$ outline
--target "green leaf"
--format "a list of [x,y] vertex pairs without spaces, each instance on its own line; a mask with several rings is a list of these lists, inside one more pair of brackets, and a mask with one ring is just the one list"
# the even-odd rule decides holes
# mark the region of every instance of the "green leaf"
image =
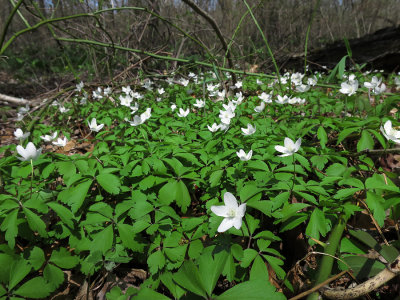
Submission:
[[120,190],[120,181],[118,177],[116,175],[108,173],[102,173],[95,177],[97,181],[104,190],[109,193],[115,195],[119,194]]
[[190,258],[194,259],[198,257],[201,253],[204,247],[203,248],[203,244],[198,238],[197,240],[191,241],[189,245],[188,254]]
[[192,261],[189,260],[184,262],[184,263],[178,271],[178,272],[174,274],[173,279],[176,282],[187,290],[205,298],[207,298],[207,294],[200,276],[199,271]]
[[118,223],[117,226],[119,234],[120,237],[123,245],[128,248],[133,250],[137,249],[137,244],[134,240],[135,235],[133,226],[131,225]]
[[35,277],[22,285],[22,286],[15,291],[14,290],[14,294],[24,297],[28,298],[39,299],[49,296],[52,291],[52,290],[43,277]]
[[49,260],[49,262],[51,262],[58,266],[58,267],[66,269],[71,269],[75,267],[79,262],[79,258],[76,256],[72,256],[70,252],[65,248],[61,248],[53,251]]
[[373,215],[379,226],[382,227],[386,218],[386,215],[385,210],[383,206],[384,202],[385,201],[383,197],[374,193],[370,191],[367,191],[366,204],[367,202],[368,207],[373,213]]
[[201,280],[208,295],[211,296],[217,282],[224,268],[226,261],[228,257],[228,253],[225,251],[221,251],[214,259],[211,253],[207,252],[200,256],[198,260],[199,264],[199,273]]
[[[385,268],[385,265],[380,262],[376,260],[368,259],[367,257],[355,256],[347,256],[342,258],[351,268],[353,272],[357,279],[361,280],[367,278],[373,277]],[[347,270],[347,267],[342,264],[338,264],[341,265],[343,270]]]
[[[325,236],[328,230],[327,222],[325,216],[323,212],[317,208],[315,208],[309,220],[308,224],[306,228],[306,233],[307,235],[316,239],[319,240],[320,236],[320,235]],[[312,246],[315,242],[310,239],[309,242]]]
[[103,230],[96,234],[92,242],[92,249],[94,249],[103,253],[103,255],[112,247],[113,243],[113,239],[114,235],[113,231],[113,227],[114,226],[110,225]]
[[249,201],[250,202],[260,201],[262,194],[262,189],[258,188],[254,183],[249,183],[251,184],[246,184],[240,191],[239,196],[240,194],[240,199],[242,203]]
[[158,251],[154,252],[148,257],[147,262],[151,274],[155,274],[164,267],[165,263],[165,258],[163,254],[159,249]]
[[184,213],[186,213],[187,209],[189,206],[191,202],[191,198],[188,190],[185,184],[181,179],[180,181],[176,181],[176,201],[178,206],[181,207],[181,211]]
[[361,136],[361,137],[357,144],[357,150],[358,152],[362,151],[366,149],[370,149],[370,150],[374,149],[374,141],[371,135],[367,130],[363,130]]
[[74,227],[74,223],[73,222],[74,216],[71,212],[70,209],[67,208],[62,205],[55,202],[50,202],[46,204],[59,216],[63,223],[69,227],[69,228],[73,228]]
[[268,281],[261,279],[256,280],[252,280],[240,283],[236,285],[219,296],[215,297],[214,300],[244,300],[242,299],[251,300],[261,299],[276,300],[283,300],[287,298],[281,293],[276,292],[276,288]]
[[319,170],[323,170],[323,169],[328,161],[327,157],[326,156],[322,156],[316,155],[310,158],[310,160],[313,166],[318,168]]
[[15,238],[18,234],[18,223],[17,219],[18,213],[18,209],[14,209],[13,211],[9,212],[8,212],[6,217],[1,225],[0,229],[3,231],[6,231],[5,236],[6,241],[7,241],[10,248],[13,249],[15,245]]
[[361,128],[357,127],[353,127],[351,128],[346,128],[340,132],[338,136],[337,145],[341,143],[345,138],[354,132],[358,131]]
[[215,187],[219,185],[221,178],[223,174],[224,170],[218,170],[211,173],[210,178],[210,187]]
[[23,210],[27,219],[29,226],[33,231],[37,231],[41,237],[47,237],[46,224],[42,221],[40,217],[34,213],[29,209],[25,207],[23,207]]
[[64,275],[63,271],[59,268],[51,264],[47,264],[43,271],[43,275],[44,279],[48,282],[51,287],[52,291],[56,290],[64,281]]
[[190,194],[186,186],[182,180],[175,180],[169,182],[162,187],[159,192],[159,199],[162,203],[167,205],[171,203],[171,202],[175,200],[178,206],[181,207],[181,210],[184,214],[191,202]]
[[40,248],[35,246],[31,251],[30,254],[29,258],[29,262],[35,270],[38,270],[43,264],[45,260],[44,251]]
[[254,260],[252,267],[250,271],[250,280],[259,280],[261,279],[268,280],[269,276],[267,267],[263,259],[258,255]]
[[72,213],[76,213],[82,205],[85,198],[91,185],[92,181],[88,180],[87,180],[75,186],[62,191],[58,194],[58,198],[61,202],[66,203],[71,206]]
[[326,132],[323,126],[319,126],[318,130],[317,131],[317,136],[320,142],[321,148],[324,149],[326,144],[328,140],[328,137]]
[[28,263],[28,262],[22,259],[20,259],[13,262],[10,271],[10,277],[8,287],[9,290],[11,290],[23,279],[28,275],[32,268]]
[[241,262],[240,265],[243,268],[247,268],[252,262],[258,254],[259,253],[255,250],[250,248],[243,250],[243,257]]
[[179,299],[184,295],[186,291],[173,281],[173,277],[171,272],[166,272],[161,275],[160,278],[163,284],[165,285],[175,298],[175,299]]

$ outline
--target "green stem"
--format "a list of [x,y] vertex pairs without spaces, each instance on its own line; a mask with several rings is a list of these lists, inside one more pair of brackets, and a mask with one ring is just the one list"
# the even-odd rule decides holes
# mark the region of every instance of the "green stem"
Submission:
[[[7,19],[0,37],[0,46],[1,48],[3,44],[8,30],[8,28],[15,14],[16,13],[23,2],[23,0],[19,0],[15,5]],[[0,55],[1,55],[3,51],[0,51]]]
[[269,55],[272,61],[276,71],[276,75],[278,80],[281,92],[283,92],[283,89],[280,77],[280,72],[273,54],[266,37],[265,36],[254,15],[250,7],[246,1],[247,0],[243,0],[253,20],[263,39],[267,49]]
[[32,170],[31,177],[31,182],[30,193],[32,197],[33,185],[34,169],[33,165],[33,161],[31,158],[30,162]]
[[[335,255],[340,242],[341,238],[349,217],[349,215],[342,214],[339,219],[332,231],[328,240],[327,245],[324,252],[329,255],[323,255],[317,274],[317,278],[315,282],[315,286],[325,281],[331,274],[333,264]],[[320,297],[318,292],[314,292],[307,297],[307,300],[316,300]]]

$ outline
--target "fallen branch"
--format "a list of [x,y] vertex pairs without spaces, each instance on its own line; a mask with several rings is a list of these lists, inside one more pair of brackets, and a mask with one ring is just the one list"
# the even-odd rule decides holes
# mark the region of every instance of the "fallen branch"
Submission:
[[394,262],[389,265],[379,273],[377,275],[361,284],[358,285],[353,288],[349,288],[345,290],[333,289],[328,289],[322,290],[322,295],[330,299],[354,299],[360,297],[369,293],[373,291],[387,282],[392,279],[400,273],[400,254]]
[[14,97],[5,95],[4,94],[0,94],[0,100],[8,102],[13,104],[20,105],[24,105],[29,104],[29,101],[25,99],[19,98]]

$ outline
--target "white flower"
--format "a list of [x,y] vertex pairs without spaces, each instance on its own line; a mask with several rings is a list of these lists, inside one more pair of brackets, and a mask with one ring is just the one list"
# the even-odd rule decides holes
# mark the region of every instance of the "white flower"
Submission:
[[396,77],[394,78],[394,82],[398,88],[399,86],[400,88],[400,77]]
[[65,106],[61,106],[60,105],[59,110],[61,113],[65,113],[69,111],[70,110],[64,107]]
[[264,92],[259,96],[258,96],[263,102],[268,103],[272,103],[272,95],[270,94],[268,94]]
[[173,83],[173,78],[168,77],[166,80],[166,82],[170,85],[174,84]]
[[294,97],[293,98],[289,98],[287,102],[289,104],[293,104],[291,105],[298,103],[298,99],[300,98]]
[[243,135],[247,136],[250,135],[254,134],[256,130],[256,127],[254,127],[249,123],[248,125],[247,123],[247,128],[241,128],[241,129],[243,133]]
[[131,121],[125,118],[126,119],[124,120],[129,122],[131,126],[137,126],[143,124],[144,121],[142,120],[141,116],[136,115],[136,117],[135,115],[133,121]]
[[299,92],[306,92],[310,89],[310,85],[301,84],[296,86],[296,90]]
[[141,93],[135,92],[130,92],[130,95],[132,98],[141,99],[143,98],[143,95],[139,94]]
[[156,90],[159,91],[157,92],[161,95],[165,93],[165,92],[164,88],[160,88]]
[[218,125],[221,131],[227,131],[229,128],[229,123],[227,124],[222,123]]
[[236,105],[231,101],[229,101],[228,104],[222,104],[222,105],[225,110],[229,110],[233,112],[235,111],[236,107]]
[[102,90],[99,86],[97,89],[97,90],[92,92],[92,94],[93,98],[97,99],[101,99],[102,97]]
[[65,147],[68,141],[66,137],[62,138],[64,139],[58,138],[57,141],[53,142],[55,141],[52,142],[53,145],[61,147]]
[[285,104],[287,103],[289,99],[287,95],[285,95],[282,97],[281,95],[277,95],[277,98],[279,99],[275,100],[276,103],[281,104]]
[[244,99],[244,96],[243,98],[242,92],[239,92],[235,94],[236,99],[237,98],[236,100],[232,100],[233,103],[237,105],[240,105]]
[[257,79],[256,80],[257,85],[262,85],[263,83],[261,80]]
[[207,126],[209,130],[209,131],[214,132],[219,131],[217,130],[221,127],[215,123],[213,123],[211,127],[208,125]]
[[110,95],[112,91],[111,87],[106,87],[108,88],[105,88],[103,92],[104,94],[104,96],[106,96]]
[[30,132],[23,133],[23,131],[19,128],[15,130],[14,133],[15,138],[20,140],[22,141],[26,139],[30,134]]
[[188,75],[189,78],[195,78],[198,76],[192,72],[191,71]]
[[180,117],[187,117],[187,116],[189,113],[190,112],[189,108],[185,110],[184,110],[181,108],[179,108],[179,112],[176,114]]
[[183,78],[181,78],[180,81],[181,84],[186,87],[189,83],[189,80],[187,80]]
[[239,206],[235,197],[231,193],[227,192],[224,195],[224,200],[225,206],[211,206],[211,211],[218,216],[224,217],[224,219],[221,223],[218,228],[218,232],[224,232],[231,228],[231,227],[235,227],[236,229],[240,229],[242,225],[242,218],[244,217],[246,209],[246,203],[242,204]]
[[224,90],[220,91],[217,91],[217,95],[218,99],[216,100],[224,100],[226,95],[226,91]]
[[131,102],[133,101],[132,97],[130,95],[126,95],[126,96],[121,95],[120,94],[119,99],[121,103],[119,103],[123,106],[129,107],[131,106]]
[[375,76],[373,76],[371,80],[371,82],[364,82],[364,86],[369,89],[373,89],[377,87],[381,83],[382,79],[379,79]]
[[350,80],[350,76],[348,82],[343,82],[341,83],[341,87],[340,92],[349,96],[355,94],[358,88],[358,81],[356,80]]
[[289,156],[294,154],[294,153],[298,151],[301,145],[301,138],[300,138],[294,143],[290,138],[286,137],[284,140],[284,146],[280,146],[280,145],[275,146],[275,150],[284,154],[278,156],[282,157]]
[[78,84],[76,84],[76,89],[74,89],[78,92],[82,92],[81,91],[84,86],[84,83],[82,81]]
[[207,84],[207,91],[211,92],[215,90],[218,86],[218,85]]
[[17,157],[19,160],[24,161],[31,160],[35,160],[40,156],[41,152],[42,149],[40,147],[37,151],[35,145],[31,142],[29,142],[26,147],[27,148],[24,148],[20,145],[17,146],[16,149],[19,155],[23,156],[21,157]]
[[88,120],[88,125],[91,131],[98,132],[104,127],[104,124],[101,124],[97,125],[96,118],[92,118],[91,123],[90,121],[90,124]]
[[41,139],[47,142],[50,142],[55,139],[57,135],[57,131],[55,132],[51,135],[48,135],[40,136]]
[[194,104],[193,105],[198,108],[203,108],[205,105],[205,101],[203,100],[196,99],[196,103]]
[[257,105],[254,109],[255,112],[259,113],[265,109],[265,105],[266,105],[264,101],[262,101],[258,107]]
[[386,88],[386,86],[383,82],[380,86],[376,86],[373,90],[372,92],[374,95],[378,95],[384,92],[385,92]]
[[172,112],[173,111],[177,108],[176,104],[172,104],[171,107]]
[[394,142],[398,144],[400,144],[400,131],[393,129],[392,124],[393,123],[389,120],[384,124],[383,128],[381,125],[380,129],[382,133],[388,140],[392,140]]
[[247,155],[242,148],[241,150],[240,148],[239,152],[236,152],[237,156],[239,157],[241,161],[247,161],[251,159],[253,151],[251,149]]
[[291,82],[295,84],[296,86],[301,84],[302,82],[302,80],[304,76],[304,74],[300,73],[296,72],[298,73],[293,73],[291,76]]
[[315,86],[317,84],[317,80],[316,76],[312,77],[311,77],[307,79],[307,84],[311,86]]
[[235,113],[229,109],[225,110],[220,110],[219,118],[220,118],[222,123],[228,125],[229,125],[232,118],[235,117]]
[[238,89],[242,87],[242,81],[238,81],[235,83],[235,87]]
[[137,112],[139,108],[139,106],[137,102],[135,102],[134,106],[130,106],[131,112],[131,114],[133,114]]
[[132,91],[130,86],[129,85],[126,87],[122,87],[122,92],[126,94],[127,95],[129,95],[131,92]]
[[142,121],[142,123],[144,122],[151,117],[151,108],[147,108],[145,112],[140,115],[140,117]]

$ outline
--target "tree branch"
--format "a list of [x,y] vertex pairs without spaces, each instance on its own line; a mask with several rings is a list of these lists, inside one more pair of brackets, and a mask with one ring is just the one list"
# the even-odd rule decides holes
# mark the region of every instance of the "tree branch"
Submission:
[[[188,5],[197,13],[205,19],[209,23],[216,33],[219,39],[226,54],[229,66],[232,70],[234,66],[232,62],[231,55],[225,40],[215,20],[205,11],[198,6],[191,0],[181,0]],[[234,73],[231,73],[232,78],[234,85],[236,82],[236,77]]]

